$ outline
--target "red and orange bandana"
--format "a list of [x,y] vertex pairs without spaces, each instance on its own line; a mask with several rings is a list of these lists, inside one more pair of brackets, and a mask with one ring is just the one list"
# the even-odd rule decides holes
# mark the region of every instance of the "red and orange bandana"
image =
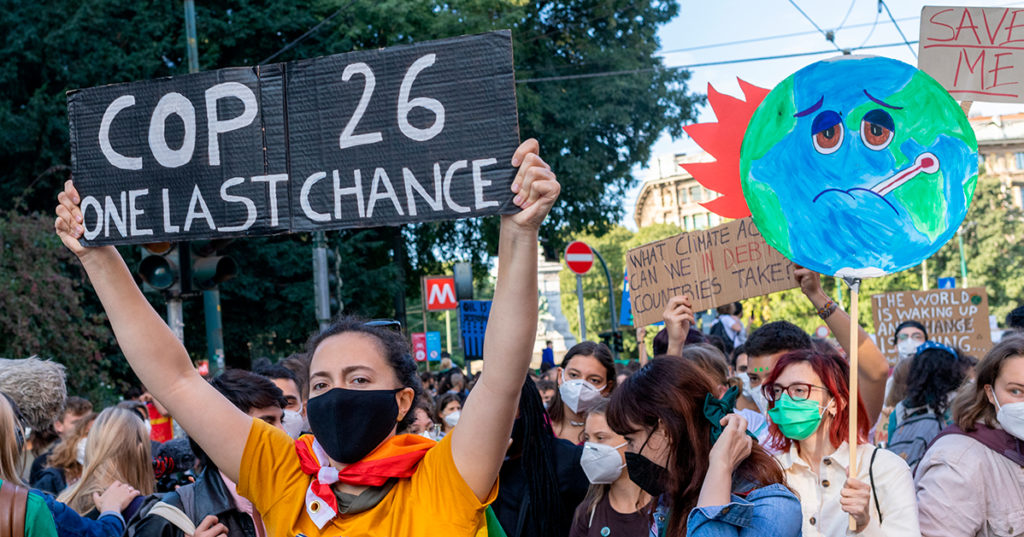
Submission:
[[422,458],[437,443],[418,435],[404,434],[391,437],[358,462],[348,465],[341,472],[331,466],[327,454],[312,435],[305,435],[296,440],[295,444],[302,471],[313,477],[306,495],[306,511],[320,529],[337,515],[337,500],[330,486],[337,482],[358,486],[383,486],[390,478],[407,478],[412,476]]

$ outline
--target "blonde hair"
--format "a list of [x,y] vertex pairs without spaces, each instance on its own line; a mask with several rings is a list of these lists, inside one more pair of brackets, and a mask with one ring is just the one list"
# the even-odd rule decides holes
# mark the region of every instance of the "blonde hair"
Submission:
[[24,432],[20,423],[16,416],[15,409],[8,397],[0,391],[0,480],[16,485],[24,486],[19,470],[20,447],[17,440],[19,433],[24,437]]
[[60,494],[58,500],[83,515],[94,508],[92,493],[101,493],[114,481],[125,483],[137,489],[144,495],[152,494],[155,486],[149,436],[143,423],[138,414],[122,408],[110,407],[100,413],[89,432],[86,447],[86,463],[79,481]]

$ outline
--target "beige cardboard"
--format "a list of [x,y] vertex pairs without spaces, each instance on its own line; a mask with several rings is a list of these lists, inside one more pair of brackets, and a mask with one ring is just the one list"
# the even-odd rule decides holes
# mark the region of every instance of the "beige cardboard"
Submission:
[[982,286],[973,288],[896,292],[873,295],[871,300],[877,345],[891,362],[895,362],[898,353],[894,341],[895,328],[903,321],[916,320],[924,324],[930,339],[959,349],[965,353],[980,358],[992,347],[987,292]]
[[636,325],[648,325],[660,321],[667,302],[675,295],[690,295],[694,311],[705,310],[735,301],[797,287],[793,263],[767,244],[749,217],[708,229],[686,233],[631,249],[627,254],[627,266],[631,307]]
[[1024,10],[1004,7],[997,8],[938,6],[927,6],[922,9],[918,62],[918,67],[940,82],[955,99],[963,101],[1024,102]]

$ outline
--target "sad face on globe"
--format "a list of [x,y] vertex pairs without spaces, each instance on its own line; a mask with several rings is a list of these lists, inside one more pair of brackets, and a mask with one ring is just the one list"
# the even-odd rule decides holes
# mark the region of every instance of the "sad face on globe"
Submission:
[[743,196],[759,229],[770,244],[794,262],[821,273],[840,276],[871,277],[901,271],[920,263],[949,240],[965,217],[978,179],[977,141],[967,119],[957,102],[930,76],[909,65],[886,57],[844,57],[815,63],[796,72],[773,89],[755,110],[743,138],[739,164]]

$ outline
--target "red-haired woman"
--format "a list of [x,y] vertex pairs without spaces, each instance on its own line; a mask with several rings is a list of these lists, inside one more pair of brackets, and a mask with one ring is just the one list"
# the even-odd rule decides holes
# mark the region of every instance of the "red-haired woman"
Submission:
[[920,536],[913,478],[906,462],[894,453],[876,448],[867,442],[869,423],[863,401],[857,397],[858,427],[857,476],[848,476],[850,450],[848,445],[849,389],[849,365],[843,358],[804,350],[789,353],[781,357],[764,384],[764,391],[769,403],[771,446],[779,451],[778,458],[786,473],[787,482],[801,498],[804,536],[846,535],[851,514],[857,525],[857,534],[865,536]]
[[793,492],[786,487],[782,469],[746,432],[746,419],[731,412],[737,391],[732,389],[722,401],[715,398],[719,387],[698,365],[682,358],[665,356],[648,363],[613,392],[607,414],[608,424],[627,441],[625,457],[629,478],[654,498],[648,514],[653,515],[651,535],[662,537],[706,537],[730,535],[788,537],[800,535],[800,504]]

